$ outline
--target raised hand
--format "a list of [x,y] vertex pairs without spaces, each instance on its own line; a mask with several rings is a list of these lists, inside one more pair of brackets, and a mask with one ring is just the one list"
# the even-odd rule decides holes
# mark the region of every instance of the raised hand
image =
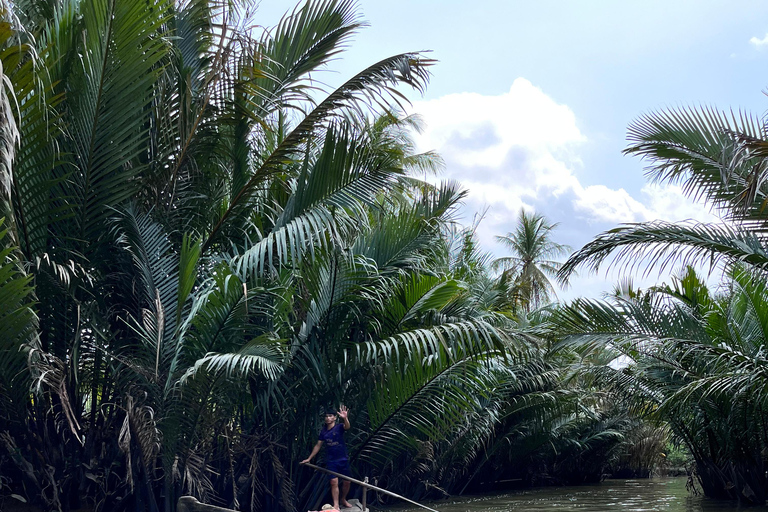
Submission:
[[339,409],[338,414],[339,418],[346,419],[348,416],[348,411],[347,407],[342,404]]

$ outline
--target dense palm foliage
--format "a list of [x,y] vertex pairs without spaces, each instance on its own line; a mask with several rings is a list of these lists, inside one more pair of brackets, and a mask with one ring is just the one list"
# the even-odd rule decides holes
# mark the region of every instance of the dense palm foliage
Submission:
[[[118,2],[114,1],[17,2],[6,14],[4,69],[19,105],[15,120],[6,101],[6,187],[8,328],[4,358],[3,417],[8,419],[2,472],[50,508],[119,504],[143,509],[172,508],[180,492],[193,492],[203,498],[217,486],[230,504],[247,495],[252,502],[278,488],[284,492],[283,506],[294,506],[286,470],[276,457],[252,458],[247,482],[237,481],[233,456],[240,450],[264,455],[274,444],[262,422],[293,393],[323,390],[312,396],[317,404],[339,398],[363,364],[422,354],[443,365],[446,358],[502,344],[492,325],[461,310],[423,320],[421,309],[441,311],[461,287],[448,277],[420,274],[460,193],[451,185],[435,188],[408,178],[408,168],[434,165],[433,155],[408,155],[400,120],[388,113],[368,127],[366,107],[399,100],[394,85],[425,86],[429,61],[416,54],[398,55],[370,66],[333,91],[322,91],[313,78],[361,24],[350,2],[307,3],[284,18],[275,30],[258,40],[238,26],[237,9],[209,2]],[[403,300],[401,319],[386,307],[398,298]],[[10,161],[17,130],[22,140],[13,166]],[[37,324],[32,319],[29,283],[33,283]],[[392,319],[361,314],[387,310]],[[28,396],[33,381],[38,394]]]
[[621,352],[631,364],[620,371],[604,366],[598,373],[636,408],[666,422],[695,458],[698,479],[706,495],[760,504],[766,501],[766,394],[765,354],[768,286],[765,230],[768,225],[764,126],[753,116],[720,113],[710,109],[679,109],[647,115],[629,127],[630,153],[650,159],[649,178],[664,183],[681,183],[690,196],[700,199],[719,213],[724,222],[717,224],[656,222],[621,226],[601,235],[572,256],[562,269],[564,277],[582,263],[596,269],[614,256],[613,262],[632,269],[645,265],[665,269],[684,262],[725,270],[723,291],[713,295],[690,268],[669,286],[608,302],[577,301],[563,312],[557,322],[567,340],[582,346],[608,346]]
[[766,445],[766,419],[764,415],[765,329],[766,283],[747,270],[738,267],[730,278],[732,289],[721,297],[713,296],[691,268],[669,286],[653,289],[633,299],[617,298],[604,302],[580,300],[559,312],[555,323],[566,335],[566,342],[587,352],[606,343],[625,358],[626,366],[619,368],[606,365],[593,367],[591,372],[604,389],[616,392],[631,410],[666,424],[689,449],[695,461],[698,478],[706,495],[722,499],[736,499],[748,503],[762,503],[765,499],[765,473],[763,455]]
[[315,504],[327,487],[321,477],[297,466],[315,440],[321,408],[343,401],[352,407],[355,429],[349,442],[356,469],[418,495],[461,490],[510,474],[509,462],[522,455],[533,461],[547,455],[549,467],[522,474],[531,482],[564,461],[554,454],[610,450],[622,430],[606,424],[598,394],[579,392],[570,375],[571,350],[553,353],[531,332],[513,325],[517,306],[507,281],[492,278],[470,230],[457,229],[451,218],[463,194],[452,182],[435,186],[411,177],[412,171],[436,170],[441,164],[436,154],[415,154],[408,130],[419,127],[417,120],[399,115],[400,85],[423,91],[432,61],[412,52],[376,62],[331,91],[316,78],[362,24],[353,2],[345,0],[308,1],[289,13],[271,31],[258,32],[229,1],[29,0],[5,5],[0,31],[5,88],[0,99],[0,160],[2,164],[4,225],[0,289],[2,323],[0,349],[0,499],[27,499],[46,509],[173,510],[180,494],[243,510],[299,509]]

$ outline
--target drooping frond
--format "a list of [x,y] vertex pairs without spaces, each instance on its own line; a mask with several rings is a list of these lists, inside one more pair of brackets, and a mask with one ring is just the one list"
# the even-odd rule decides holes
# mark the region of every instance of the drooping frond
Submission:
[[390,299],[384,304],[381,312],[378,316],[389,332],[395,332],[407,325],[411,321],[416,320],[434,311],[439,311],[444,307],[458,294],[465,290],[461,284],[453,280],[447,280],[434,276],[419,276],[414,274],[410,276],[401,278],[401,284],[394,289]]
[[276,340],[267,335],[262,335],[245,344],[236,352],[228,353],[210,352],[200,359],[182,375],[179,382],[183,385],[189,379],[193,379],[200,371],[205,371],[215,376],[222,375],[228,378],[237,377],[246,377],[259,374],[271,379],[275,379],[283,368],[282,363],[285,356],[281,348],[280,340]]
[[716,208],[726,219],[745,224],[753,229],[764,230],[767,218],[768,185],[766,181],[767,159],[759,150],[759,144],[765,144],[763,124],[759,118],[743,112],[719,112],[712,107],[670,109],[645,115],[632,123],[628,129],[629,145],[624,152],[651,161],[646,173],[652,181],[661,183],[682,184],[684,193],[694,199],[701,200]]
[[489,350],[504,350],[497,331],[491,326],[481,321],[465,321],[451,324],[441,324],[428,328],[416,329],[396,334],[385,339],[360,343],[348,349],[348,357],[353,358],[356,364],[364,364],[399,360],[403,357],[410,359],[418,359],[432,356],[450,359],[460,358],[473,353],[482,353]]
[[657,221],[643,224],[630,224],[610,230],[598,236],[571,256],[558,273],[560,279],[569,277],[579,265],[587,265],[591,271],[597,271],[609,256],[614,256],[613,264],[634,269],[639,266],[645,267],[647,272],[656,267],[660,272],[678,264],[707,264],[712,271],[719,263],[731,264],[737,262],[743,262],[760,269],[768,269],[768,256],[762,239],[754,232],[729,226],[698,223],[672,223]]
[[463,423],[466,416],[481,408],[483,398],[497,385],[492,364],[471,359],[463,359],[453,362],[429,359],[423,364],[411,365],[403,371],[395,367],[384,375],[378,384],[368,410],[372,431],[358,449],[358,455],[370,460],[378,465],[382,465],[404,451],[412,450],[416,441],[438,440]]
[[[4,202],[8,203],[11,196],[13,164],[20,137],[18,128],[13,113],[15,98],[15,93],[10,80],[3,70],[0,60],[0,79],[2,79],[2,88],[0,88],[0,193]],[[7,27],[4,34],[0,33],[0,43],[9,36],[11,32]]]

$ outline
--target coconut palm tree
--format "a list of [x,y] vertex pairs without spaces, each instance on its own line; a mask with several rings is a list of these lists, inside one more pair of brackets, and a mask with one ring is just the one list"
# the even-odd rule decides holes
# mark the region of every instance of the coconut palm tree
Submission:
[[513,255],[499,258],[493,261],[493,269],[503,271],[503,279],[513,284],[513,293],[517,294],[523,310],[529,312],[547,303],[556,294],[550,279],[555,277],[563,264],[553,259],[569,253],[570,248],[554,241],[551,236],[557,225],[548,222],[543,215],[521,209],[518,218],[515,230],[504,236],[495,237]]

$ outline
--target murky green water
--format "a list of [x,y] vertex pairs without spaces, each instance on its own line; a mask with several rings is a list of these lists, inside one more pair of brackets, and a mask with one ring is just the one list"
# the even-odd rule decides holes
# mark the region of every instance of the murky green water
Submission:
[[[716,502],[692,495],[686,491],[686,478],[666,478],[646,480],[609,480],[597,485],[570,487],[551,487],[515,493],[498,494],[468,497],[431,503],[428,505],[442,512],[561,512],[565,510],[577,510],[581,512],[646,511],[689,512],[700,512],[737,511],[738,507],[729,503]],[[424,509],[396,507],[397,512],[414,512]],[[749,512],[768,511],[768,508],[748,508]]]

